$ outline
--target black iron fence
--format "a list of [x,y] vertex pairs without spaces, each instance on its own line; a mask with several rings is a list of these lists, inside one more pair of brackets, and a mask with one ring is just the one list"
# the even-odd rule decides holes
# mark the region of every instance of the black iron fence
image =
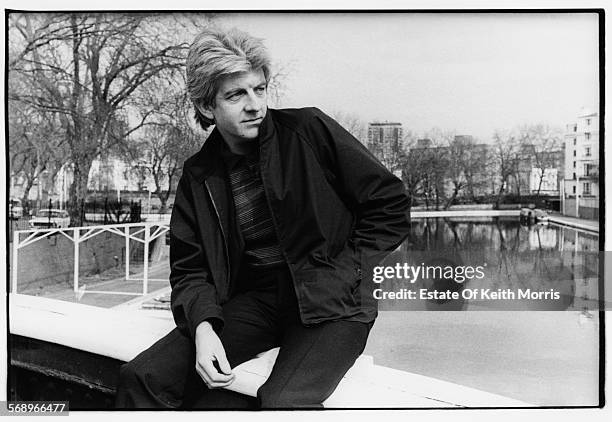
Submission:
[[[26,230],[37,228],[70,227],[67,201],[50,200],[43,203],[39,201],[27,201],[22,204],[10,200],[8,213],[9,221],[8,229],[9,241],[12,241],[13,231],[18,230]],[[82,201],[78,208],[84,225],[99,225],[129,223],[137,223],[142,222],[142,206],[141,201],[125,201],[107,198],[99,200]]]
[[141,201],[131,201],[113,200],[105,197],[103,200],[82,201],[80,209],[82,220],[89,223],[106,224],[137,223],[142,221],[141,215],[142,211],[142,206]]
[[[142,205],[140,201],[127,201],[104,198],[100,200],[95,199],[86,201],[82,200],[79,206],[79,211],[84,222],[92,222],[106,224],[131,223],[141,222]],[[39,201],[28,201],[24,204],[19,206],[12,202],[9,205],[9,218],[12,220],[17,220],[25,221],[42,214],[46,217],[51,217],[55,214],[62,214],[58,211],[68,211],[68,202],[56,200],[50,200],[41,204]],[[57,211],[49,214],[48,210]]]

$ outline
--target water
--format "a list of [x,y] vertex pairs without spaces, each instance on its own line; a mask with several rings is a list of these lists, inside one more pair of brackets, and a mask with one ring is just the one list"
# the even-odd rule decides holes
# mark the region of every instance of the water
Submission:
[[[515,301],[498,301],[442,300],[408,301],[388,300],[379,302],[381,311],[372,331],[365,353],[374,356],[375,363],[428,376],[511,397],[541,406],[598,405],[599,326],[598,313],[594,311],[597,297],[597,265],[598,235],[553,225],[524,227],[515,219],[482,219],[478,221],[461,221],[449,219],[414,220],[411,237],[384,264],[406,262],[417,266],[421,260],[432,262],[444,260],[467,265],[487,262],[486,278],[462,282],[456,290],[490,287],[493,282],[501,289],[525,288],[561,291],[561,300]],[[395,278],[381,282],[382,289],[392,290],[407,286],[407,280]],[[430,289],[441,288],[440,280],[421,280],[414,284]],[[455,286],[459,283],[451,281],[443,286]]]
[[[521,311],[528,310],[583,311],[587,313],[598,310],[598,235],[551,224],[524,226],[516,219],[482,218],[479,222],[443,218],[417,219],[413,224],[411,236],[374,271],[379,290],[378,296],[381,310],[506,310]],[[384,292],[403,293],[411,290],[413,300],[398,300],[398,296],[385,296]],[[423,301],[422,291],[428,292]]]

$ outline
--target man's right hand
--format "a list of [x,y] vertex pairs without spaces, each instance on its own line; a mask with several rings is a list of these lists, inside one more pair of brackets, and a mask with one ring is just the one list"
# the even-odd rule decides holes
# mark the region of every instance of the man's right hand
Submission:
[[[235,375],[232,371],[228,361],[226,357],[224,348],[219,338],[208,321],[204,321],[197,326],[195,336],[196,358],[196,370],[208,388],[221,388],[229,385],[235,380]],[[214,365],[215,360],[221,372],[216,369]]]

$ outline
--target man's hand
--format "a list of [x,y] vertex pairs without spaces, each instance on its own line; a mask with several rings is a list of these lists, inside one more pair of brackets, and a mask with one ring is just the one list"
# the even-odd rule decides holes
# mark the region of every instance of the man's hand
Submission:
[[[221,388],[229,385],[235,380],[235,375],[232,371],[226,357],[224,348],[219,338],[208,321],[204,321],[197,326],[195,336],[196,358],[196,370],[208,388]],[[220,373],[215,367],[214,362],[217,362],[218,367],[221,371]]]

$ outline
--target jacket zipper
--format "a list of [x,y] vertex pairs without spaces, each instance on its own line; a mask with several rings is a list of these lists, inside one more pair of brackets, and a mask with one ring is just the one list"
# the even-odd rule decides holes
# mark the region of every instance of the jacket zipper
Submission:
[[301,320],[303,314],[302,309],[302,305],[300,301],[300,297],[295,281],[295,277],[292,266],[288,259],[285,249],[282,244],[277,223],[275,214],[273,209],[271,203],[266,185],[264,181],[263,170],[263,160],[260,158],[259,164],[260,176],[266,200],[271,217],[274,229],[279,245],[281,251],[290,274],[293,287],[296,296],[300,318]]
[[224,292],[224,295],[227,295],[227,290],[229,290],[229,286],[231,282],[231,271],[229,255],[228,244],[223,228],[220,216],[215,202],[208,184],[206,180],[204,182],[208,194],[213,206],[215,213],[217,217],[217,221],[220,229],[224,245],[224,253],[226,261],[227,273],[227,277],[228,277],[226,285],[226,292]]

